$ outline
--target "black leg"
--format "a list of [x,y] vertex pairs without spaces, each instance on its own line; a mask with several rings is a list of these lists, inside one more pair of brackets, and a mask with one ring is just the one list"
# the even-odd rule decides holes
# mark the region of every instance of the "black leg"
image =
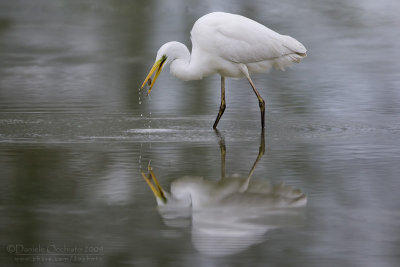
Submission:
[[213,129],[216,129],[217,125],[218,125],[219,121],[222,116],[224,112],[226,107],[225,98],[225,77],[221,76],[221,102],[219,112],[215,121],[214,126],[213,124]]
[[258,99],[259,103],[259,105],[261,113],[261,124],[263,130],[265,127],[265,102],[255,87],[255,86],[250,77],[248,75],[248,80],[252,88]]

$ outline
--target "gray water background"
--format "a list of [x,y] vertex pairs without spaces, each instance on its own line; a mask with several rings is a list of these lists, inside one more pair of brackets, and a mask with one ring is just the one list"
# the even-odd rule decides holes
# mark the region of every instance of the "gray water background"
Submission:
[[[278,266],[400,266],[400,60],[399,52],[400,1],[337,1],[190,1],[52,1],[2,0],[0,4],[0,236],[2,266]],[[152,64],[159,46],[168,41],[177,40],[190,45],[189,32],[196,19],[212,10],[238,13],[254,19],[281,33],[293,36],[308,48],[308,57],[285,72],[273,71],[269,74],[254,75],[253,80],[267,102],[265,141],[266,150],[255,171],[253,179],[290,185],[306,193],[308,200],[303,223],[295,227],[282,227],[260,235],[259,241],[244,247],[240,252],[218,257],[205,255],[195,247],[191,226],[175,227],[166,224],[156,207],[156,201],[140,174],[150,161],[161,184],[167,189],[172,181],[185,175],[200,176],[216,182],[220,174],[220,147],[212,126],[219,107],[219,76],[214,76],[200,81],[182,82],[163,71],[149,98],[139,93],[138,89]],[[226,172],[246,176],[256,158],[260,143],[259,112],[257,100],[245,80],[227,79],[227,109],[218,126],[226,144]],[[35,261],[36,255],[17,255],[16,249],[39,247],[75,247],[100,251],[91,260],[64,258],[47,252]],[[62,263],[47,262],[58,258]]]

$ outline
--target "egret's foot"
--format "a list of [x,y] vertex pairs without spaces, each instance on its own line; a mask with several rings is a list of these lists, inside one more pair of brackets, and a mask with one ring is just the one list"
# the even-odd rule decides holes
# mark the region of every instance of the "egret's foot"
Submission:
[[216,129],[220,119],[221,119],[222,116],[226,108],[226,104],[223,102],[222,101],[220,108],[220,109],[214,124],[213,127],[213,129]]

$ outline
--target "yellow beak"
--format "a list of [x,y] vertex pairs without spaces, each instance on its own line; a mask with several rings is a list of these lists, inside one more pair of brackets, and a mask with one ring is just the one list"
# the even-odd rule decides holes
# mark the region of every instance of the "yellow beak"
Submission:
[[[141,172],[142,175],[145,180],[152,191],[155,197],[159,199],[164,203],[168,202],[167,201],[167,197],[166,199],[163,188],[161,187],[152,170],[150,166],[149,167],[149,175],[147,175],[143,172]],[[150,181],[153,180],[154,182],[154,184]]]
[[[155,62],[146,78],[143,83],[141,87],[141,89],[145,86],[148,81],[150,82],[150,87],[149,87],[147,95],[149,95],[153,86],[159,75],[161,71],[166,60],[164,57],[159,60]],[[156,70],[156,73],[152,81],[151,77]]]

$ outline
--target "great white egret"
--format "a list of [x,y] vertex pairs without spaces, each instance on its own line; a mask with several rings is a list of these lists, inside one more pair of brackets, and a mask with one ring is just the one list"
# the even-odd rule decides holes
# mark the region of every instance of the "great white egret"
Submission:
[[[203,16],[196,21],[191,31],[192,54],[184,44],[174,41],[162,45],[158,51],[155,62],[148,75],[142,84],[141,89],[149,82],[149,94],[156,80],[164,66],[170,64],[170,71],[173,75],[182,80],[197,80],[210,75],[218,73],[221,77],[221,102],[219,112],[213,126],[215,130],[226,107],[225,98],[225,77],[246,77],[258,99],[261,113],[261,125],[264,129],[265,121],[265,102],[259,93],[250,77],[250,73],[266,73],[273,67],[283,70],[295,62],[297,63],[306,56],[306,49],[300,42],[289,36],[280,34],[255,21],[240,15],[221,12],[214,12]],[[152,81],[151,78],[155,71],[155,75]]]
[[167,225],[173,227],[184,227],[192,226],[192,241],[195,247],[202,253],[214,255],[227,255],[239,252],[254,244],[262,242],[267,231],[281,227],[301,225],[304,220],[304,211],[307,201],[306,195],[300,190],[284,184],[272,184],[264,180],[250,180],[257,164],[264,153],[264,136],[262,132],[259,151],[258,155],[248,175],[244,177],[238,176],[225,176],[225,160],[226,150],[223,137],[219,134],[221,154],[221,178],[216,180],[208,180],[198,176],[184,176],[173,181],[170,186],[170,193],[164,190],[159,183],[151,167],[149,166],[148,174],[142,172],[143,177],[151,189],[157,201],[159,207],[158,211]]

